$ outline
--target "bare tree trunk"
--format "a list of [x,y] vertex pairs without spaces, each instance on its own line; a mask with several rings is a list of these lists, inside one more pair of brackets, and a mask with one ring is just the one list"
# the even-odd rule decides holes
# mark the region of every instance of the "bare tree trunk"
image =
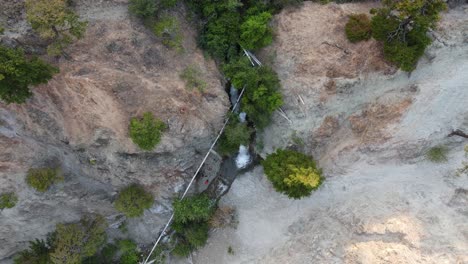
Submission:
[[463,138],[468,138],[468,134],[467,134],[462,131],[458,129],[453,131],[447,136],[449,137],[456,136],[465,137]]

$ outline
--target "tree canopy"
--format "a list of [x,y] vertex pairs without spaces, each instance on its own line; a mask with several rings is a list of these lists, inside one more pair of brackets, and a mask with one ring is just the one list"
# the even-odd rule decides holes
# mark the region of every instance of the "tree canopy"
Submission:
[[22,49],[14,49],[5,47],[0,45],[0,99],[7,103],[24,103],[26,99],[32,96],[32,92],[30,90],[30,86],[46,83],[52,78],[54,74],[58,72],[58,69],[44,62],[36,57],[29,59],[27,59]]
[[240,27],[240,43],[242,47],[246,49],[255,50],[266,46],[272,43],[273,39],[273,34],[271,29],[269,25],[268,26],[269,22],[273,16],[268,12],[264,12],[248,17],[244,23]]

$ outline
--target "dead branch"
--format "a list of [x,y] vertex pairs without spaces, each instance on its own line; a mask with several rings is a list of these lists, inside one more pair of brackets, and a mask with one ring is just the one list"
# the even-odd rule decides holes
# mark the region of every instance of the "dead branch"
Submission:
[[341,50],[346,54],[350,54],[350,51],[334,43],[333,44],[328,42],[329,41],[325,41],[321,43],[324,44],[337,48]]
[[468,134],[467,134],[462,131],[458,129],[453,131],[447,136],[450,137],[455,136],[459,136],[464,138],[468,138]]

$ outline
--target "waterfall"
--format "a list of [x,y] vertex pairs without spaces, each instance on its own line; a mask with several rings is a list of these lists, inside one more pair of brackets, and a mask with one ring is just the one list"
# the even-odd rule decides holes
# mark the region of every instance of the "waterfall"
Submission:
[[243,145],[240,145],[239,150],[239,152],[235,160],[237,168],[241,169],[246,167],[251,161],[251,156],[247,147]]
[[[236,103],[238,99],[239,95],[239,93],[237,89],[232,85],[231,84],[230,91],[230,98],[231,104],[233,107]],[[235,112],[237,112],[239,108],[239,104],[234,111]]]
[[246,121],[246,113],[245,112],[241,112],[239,115],[239,120],[242,124],[243,123]]

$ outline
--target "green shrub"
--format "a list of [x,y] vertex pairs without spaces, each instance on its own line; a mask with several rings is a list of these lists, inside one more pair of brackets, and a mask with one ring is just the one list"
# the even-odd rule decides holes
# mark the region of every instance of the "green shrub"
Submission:
[[117,243],[119,244],[119,249],[122,255],[121,255],[119,264],[133,264],[138,263],[139,259],[139,253],[137,249],[137,246],[135,242],[129,239],[123,239],[125,240],[121,240]]
[[263,12],[262,13],[248,17],[244,23],[240,27],[240,43],[242,47],[246,49],[253,50],[259,49],[268,45],[272,43],[273,39],[273,34],[271,29],[269,25],[269,21],[271,20],[272,16],[269,12]]
[[283,150],[279,149],[274,153],[270,154],[262,163],[266,177],[270,180],[277,191],[287,195],[291,198],[298,199],[310,195],[311,192],[319,187],[323,180],[320,169],[316,168],[315,162],[307,156],[298,152],[290,150]]
[[27,184],[35,189],[40,192],[44,192],[48,190],[52,184],[55,184],[63,181],[64,179],[62,172],[60,168],[35,168],[29,170],[27,174],[26,179]]
[[137,145],[144,150],[152,150],[160,142],[161,138],[161,134],[163,130],[167,127],[165,123],[158,119],[154,117],[152,113],[146,111],[141,119],[137,118],[132,118],[130,122],[129,131],[130,136],[133,142]]
[[198,68],[194,66],[189,66],[185,68],[180,76],[185,82],[186,83],[186,87],[190,90],[196,89],[201,92],[205,92],[203,91],[205,90],[207,85],[205,81],[201,78],[202,74],[199,68]]
[[119,194],[115,202],[115,208],[119,211],[123,213],[128,217],[138,217],[143,215],[145,209],[149,209],[152,205],[154,201],[153,202],[153,197],[151,193],[146,192],[142,186],[136,184],[132,184],[122,189]]
[[78,223],[64,224],[57,224],[55,232],[53,235],[53,250],[50,254],[51,261],[55,264],[80,264],[83,259],[95,255],[100,247],[106,242],[106,234],[105,230],[107,226],[105,219],[102,216],[98,215],[94,217],[86,217],[82,219]]
[[184,240],[179,240],[172,251],[173,254],[177,256],[184,257],[188,257],[192,251],[192,250],[189,243]]
[[352,42],[357,42],[370,39],[371,35],[371,25],[370,20],[367,15],[363,14],[354,14],[349,16],[349,19],[345,27],[345,30],[347,38]]
[[426,154],[426,157],[429,161],[437,163],[447,162],[448,161],[447,156],[448,150],[446,147],[442,146],[437,146],[429,149]]
[[24,103],[26,99],[32,96],[32,92],[30,91],[29,86],[36,85],[47,83],[58,70],[58,69],[48,64],[37,58],[27,59],[22,49],[11,49],[0,45],[0,99],[7,103]]
[[174,214],[174,222],[184,224],[189,222],[198,221],[208,221],[213,212],[213,205],[211,201],[207,195],[203,194],[192,197],[189,197],[182,200],[178,199],[174,200],[173,204]]
[[129,3],[129,12],[136,16],[144,19],[149,18],[155,15],[158,9],[156,2],[156,0],[130,0]]
[[83,37],[87,26],[87,22],[81,21],[78,15],[69,8],[67,0],[26,0],[25,6],[26,8],[26,16],[27,20],[31,25],[34,30],[38,32],[41,37],[52,42],[48,47],[48,54],[57,56],[62,54],[63,50],[75,40]]
[[238,150],[240,145],[249,145],[250,139],[252,133],[252,129],[248,127],[246,123],[240,123],[236,118],[238,117],[232,117],[230,123],[226,127],[223,134],[220,138],[218,142],[218,151],[223,155],[228,155],[236,153]]
[[416,66],[418,60],[423,55],[426,48],[432,41],[427,35],[428,29],[434,29],[439,18],[439,13],[447,8],[443,0],[424,0],[418,1],[406,0],[398,1],[392,0],[384,2],[384,7],[370,11],[374,15],[371,21],[372,36],[377,40],[384,42],[384,55],[387,60],[395,64],[405,71],[412,71]]
[[205,245],[208,239],[208,237],[209,227],[207,222],[202,222],[200,223],[192,224],[185,228],[183,234],[188,243],[194,248],[199,248]]
[[14,264],[47,264],[51,263],[49,254],[51,249],[49,245],[43,240],[36,239],[35,241],[30,241],[29,249],[24,250],[19,252],[14,258]]
[[13,208],[16,204],[18,200],[18,197],[12,192],[8,192],[10,193],[6,193],[0,194],[0,210],[7,208]]
[[241,101],[243,111],[247,113],[248,118],[254,123],[257,128],[261,129],[267,126],[270,122],[271,118],[271,114],[283,104],[282,97],[279,91],[280,83],[277,75],[270,67],[264,66],[253,68],[251,67],[247,58],[242,58],[223,67],[225,74],[230,78],[233,85],[238,88],[246,86],[245,91]]
[[179,22],[175,16],[164,15],[154,24],[153,29],[154,34],[158,37],[162,38],[162,42],[166,47],[175,49],[175,50],[179,51],[183,50],[182,42],[183,38],[180,28]]

